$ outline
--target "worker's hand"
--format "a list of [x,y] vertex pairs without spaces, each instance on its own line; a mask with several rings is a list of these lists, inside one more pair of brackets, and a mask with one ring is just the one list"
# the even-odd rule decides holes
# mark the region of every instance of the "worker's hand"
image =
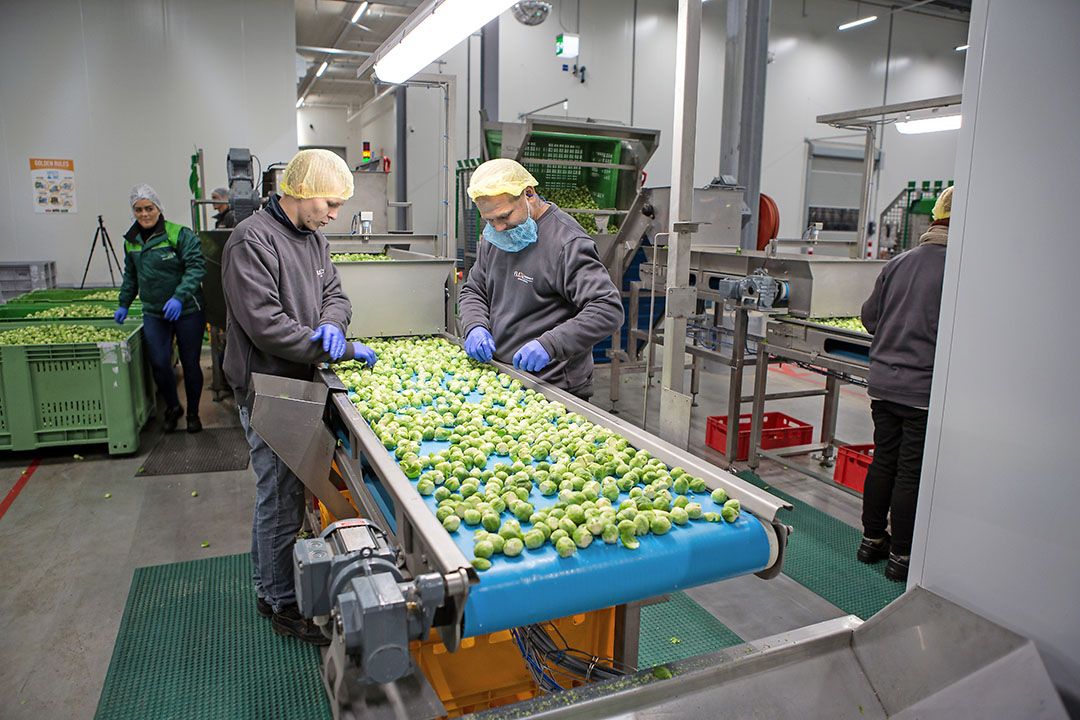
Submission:
[[538,372],[548,365],[551,361],[549,354],[543,346],[538,340],[532,340],[520,348],[515,354],[513,358],[513,366],[517,369],[524,370],[528,372]]
[[114,321],[118,324],[123,324],[127,317],[129,312],[128,308],[124,307],[118,307],[114,314]]
[[163,310],[163,315],[166,320],[171,322],[179,319],[183,307],[183,303],[175,297],[171,297],[165,304]]
[[331,360],[335,361],[339,359],[344,355],[346,348],[346,343],[344,334],[336,325],[330,324],[323,324],[314,332],[310,339],[313,343],[321,340],[323,351],[329,353]]
[[362,343],[355,342],[352,343],[354,359],[365,362],[369,367],[373,367],[377,361],[377,356],[373,349]]
[[481,326],[476,326],[468,334],[465,344],[465,349],[468,356],[473,359],[482,362],[490,362],[496,347],[493,337],[487,329]]

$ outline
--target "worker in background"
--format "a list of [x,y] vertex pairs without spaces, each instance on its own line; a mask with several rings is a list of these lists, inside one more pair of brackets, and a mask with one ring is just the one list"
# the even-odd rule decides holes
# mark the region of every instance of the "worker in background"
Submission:
[[199,405],[203,382],[200,360],[205,322],[201,286],[206,269],[199,239],[191,229],[165,220],[160,199],[152,187],[146,184],[138,184],[130,192],[130,204],[135,221],[124,236],[125,266],[118,307],[114,314],[116,323],[123,323],[135,298],[141,298],[143,331],[145,346],[156,385],[166,404],[162,425],[165,432],[174,432],[184,411],[178,396],[172,361],[172,346],[175,338],[182,370],[187,402],[187,431],[192,434],[201,431]]
[[213,207],[217,213],[214,215],[215,229],[226,229],[235,227],[236,223],[234,214],[230,206],[231,192],[225,188],[217,188],[212,191],[211,198],[214,202]]
[[316,364],[346,358],[376,363],[375,353],[363,343],[346,342],[345,335],[353,311],[330,257],[329,244],[319,229],[335,219],[344,202],[353,195],[353,178],[345,162],[327,150],[302,150],[286,166],[281,181],[282,196],[272,195],[267,205],[238,224],[223,247],[222,276],[227,311],[227,339],[223,370],[235,393],[241,422],[250,447],[251,464],[256,477],[256,496],[252,536],[252,554],[258,613],[271,619],[274,632],[323,646],[329,642],[318,627],[300,615],[295,596],[292,548],[304,516],[304,489],[302,483],[249,425],[253,398],[251,373],[261,373],[311,381]]
[[592,346],[618,331],[624,318],[620,294],[600,260],[595,242],[572,217],[536,194],[537,180],[521,165],[511,159],[494,159],[479,166],[473,173],[468,192],[486,223],[474,263],[459,296],[460,327],[468,356],[484,363],[496,358],[584,399],[592,396]]
[[[892,259],[881,271],[871,295],[862,308],[862,322],[872,336],[868,385],[874,429],[874,456],[865,481],[862,516],[864,536],[856,555],[863,563],[874,563],[888,556],[885,576],[900,583],[907,580],[931,389],[953,189],[949,187],[938,198],[932,213],[933,222],[916,247]],[[887,521],[891,518],[892,536],[887,531]]]

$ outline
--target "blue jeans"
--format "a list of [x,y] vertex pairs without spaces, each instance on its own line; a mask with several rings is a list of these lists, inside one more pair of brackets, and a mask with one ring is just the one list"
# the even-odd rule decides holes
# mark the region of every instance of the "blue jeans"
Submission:
[[256,498],[253,522],[251,554],[254,566],[253,579],[257,595],[265,600],[278,612],[285,606],[296,602],[292,549],[304,518],[304,487],[299,479],[251,427],[249,410],[241,405],[239,415],[250,449],[251,464],[256,477]]
[[179,357],[182,368],[188,408],[187,415],[192,418],[198,415],[200,397],[203,387],[203,377],[200,359],[205,322],[204,313],[200,310],[171,322],[159,317],[144,315],[142,319],[146,348],[156,386],[163,397],[169,410],[180,406],[172,364],[172,342],[175,334]]

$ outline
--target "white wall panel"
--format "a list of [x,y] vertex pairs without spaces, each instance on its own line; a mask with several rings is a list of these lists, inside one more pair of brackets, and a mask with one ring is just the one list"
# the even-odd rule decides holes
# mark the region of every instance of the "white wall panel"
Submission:
[[936,364],[910,582],[924,586],[1035,640],[1052,676],[1075,714],[1080,713],[1080,561],[1073,529],[1080,511],[1080,425],[1077,421],[1080,387],[1076,374],[1080,327],[1072,317],[1076,269],[1080,264],[1080,245],[1075,240],[1075,193],[1080,184],[1080,148],[1074,133],[1080,122],[1080,99],[1076,79],[1080,64],[1080,4],[1070,0],[1018,4],[1007,0],[978,0],[974,6],[964,105],[965,126],[960,131],[953,211]]
[[[0,30],[0,161],[5,200],[0,203],[0,258],[7,260],[47,258],[57,260],[60,282],[75,283],[80,279],[98,214],[102,214],[119,253],[122,234],[132,222],[127,202],[129,188],[137,182],[150,182],[160,193],[168,218],[190,224],[188,177],[190,156],[198,146],[205,150],[208,189],[225,183],[225,157],[229,146],[249,147],[264,163],[290,159],[296,148],[294,65],[295,48],[294,7],[290,0],[54,0],[46,2],[6,4]],[[32,157],[71,158],[75,160],[78,213],[70,215],[35,215],[31,202],[28,159]],[[87,281],[106,282],[109,277],[99,251]]]

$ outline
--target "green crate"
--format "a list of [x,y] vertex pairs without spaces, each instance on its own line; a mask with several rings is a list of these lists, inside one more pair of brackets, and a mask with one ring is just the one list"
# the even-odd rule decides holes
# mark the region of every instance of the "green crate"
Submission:
[[[123,342],[86,343],[22,346],[0,346],[0,450],[32,450],[40,448],[81,444],[108,443],[110,454],[128,454],[138,451],[140,431],[151,415],[154,399],[149,368],[142,345],[141,321],[134,320],[123,324],[131,332]],[[112,320],[83,320],[85,324],[101,327],[112,325]],[[32,321],[8,321],[7,327],[33,325]]]
[[[587,188],[600,208],[616,208],[620,172],[634,172],[612,168],[582,167],[574,164],[554,165],[529,163],[528,158],[574,162],[606,163],[619,164],[621,160],[622,143],[619,139],[579,134],[548,132],[533,132],[525,148],[521,162],[537,180],[540,188],[575,189],[579,187]],[[488,156],[492,158],[501,157],[502,132],[498,130],[487,130],[486,137]]]
[[[0,321],[27,319],[32,313],[68,305],[91,308],[104,308],[110,311],[108,316],[93,317],[81,316],[74,314],[61,318],[28,318],[40,322],[64,322],[68,320],[109,319],[117,305],[102,302],[84,301],[70,301],[65,302],[8,303],[0,306]],[[141,304],[133,304],[128,315],[134,317],[141,316],[142,312]]]

